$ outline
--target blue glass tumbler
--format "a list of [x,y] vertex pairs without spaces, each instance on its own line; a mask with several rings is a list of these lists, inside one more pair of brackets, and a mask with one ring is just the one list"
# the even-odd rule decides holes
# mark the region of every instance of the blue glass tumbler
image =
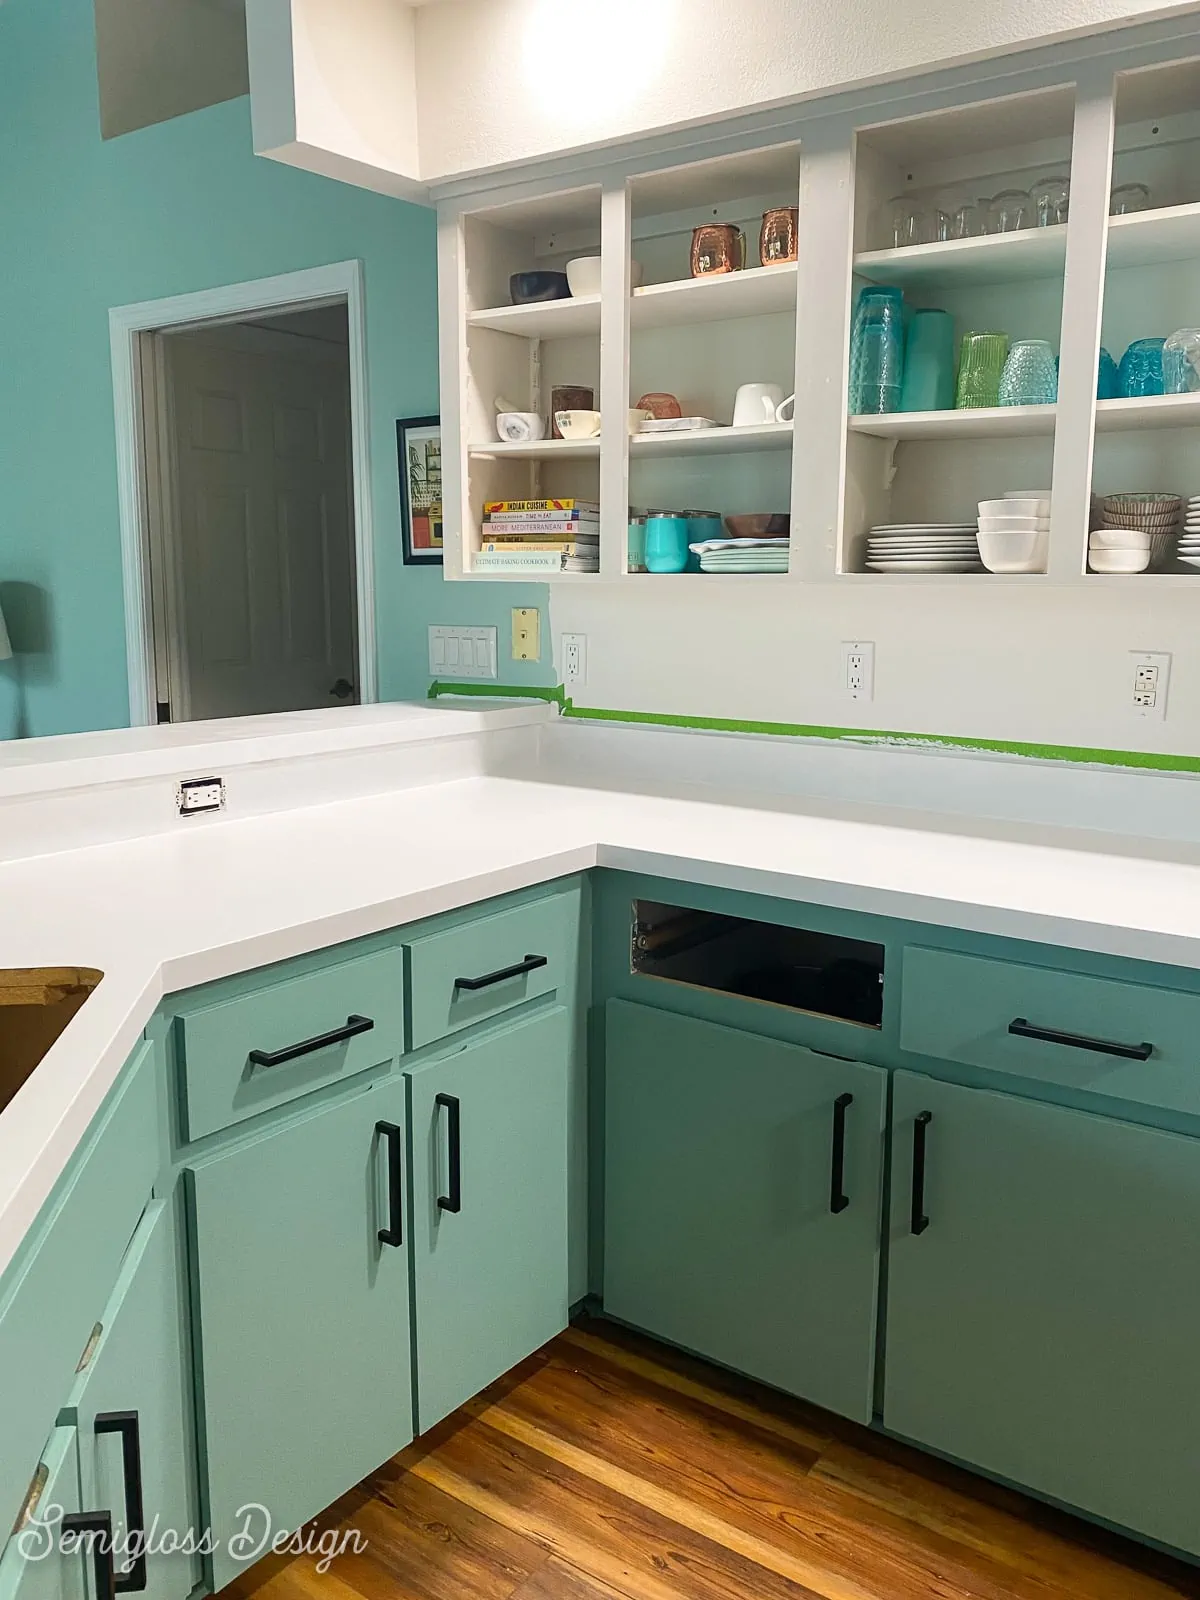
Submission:
[[1102,346],[1099,353],[1097,383],[1097,398],[1101,400],[1118,398],[1120,393],[1120,384],[1117,364],[1106,348]]
[[954,408],[954,326],[952,316],[946,311],[934,309],[918,309],[913,314],[907,333],[900,407],[903,412],[948,410]]
[[849,396],[850,414],[884,414],[900,409],[904,362],[904,310],[902,290],[896,287],[867,286],[859,294],[851,336]]
[[645,563],[649,573],[680,573],[686,570],[689,560],[689,521],[683,515],[649,515],[646,522]]
[[1164,394],[1163,351],[1165,338],[1143,338],[1130,344],[1121,359],[1119,367],[1120,396],[1127,398],[1155,396]]

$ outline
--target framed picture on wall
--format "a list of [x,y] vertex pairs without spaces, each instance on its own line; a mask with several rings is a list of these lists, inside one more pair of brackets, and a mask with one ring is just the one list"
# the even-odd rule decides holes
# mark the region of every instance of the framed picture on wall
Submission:
[[440,416],[397,420],[398,465],[402,520],[403,559],[406,564],[441,564],[443,559],[442,490]]

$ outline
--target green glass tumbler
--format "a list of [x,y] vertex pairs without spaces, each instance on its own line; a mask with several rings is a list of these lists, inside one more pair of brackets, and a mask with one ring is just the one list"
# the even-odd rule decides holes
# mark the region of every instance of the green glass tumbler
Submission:
[[955,405],[959,409],[996,407],[999,403],[1000,380],[1009,351],[1009,337],[1006,333],[990,331],[967,331],[961,341]]

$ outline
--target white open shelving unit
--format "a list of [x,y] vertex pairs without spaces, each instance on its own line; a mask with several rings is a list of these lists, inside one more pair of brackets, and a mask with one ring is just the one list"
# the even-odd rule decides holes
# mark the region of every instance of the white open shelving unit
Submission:
[[[570,495],[600,502],[600,573],[536,575],[539,581],[598,584],[655,581],[625,570],[629,509],[791,512],[791,564],[786,574],[658,577],[659,585],[853,584],[1186,585],[1200,575],[1179,563],[1160,573],[1103,578],[1086,570],[1093,493],[1154,489],[1200,494],[1200,394],[1097,401],[1095,372],[1101,343],[1117,358],[1133,339],[1200,324],[1200,58],[1180,60],[1169,45],[1131,62],[1096,58],[1010,77],[1014,92],[972,98],[969,88],[912,95],[911,114],[874,122],[862,114],[780,122],[769,135],[731,135],[711,158],[683,160],[681,149],[597,167],[593,184],[566,189],[551,178],[515,183],[501,199],[441,201],[439,230],[447,577],[498,579],[472,570],[485,499]],[[1056,405],[848,417],[847,376],[853,301],[863,284],[896,284],[910,306],[948,309],[956,327],[1050,339],[1061,359]],[[874,523],[973,519],[977,502],[1017,487],[1053,490],[1048,572],[1015,579],[986,574],[894,576],[864,572],[866,534]],[[895,249],[881,235],[887,200],[898,193],[985,196],[1055,172],[1070,173],[1070,217],[1065,225]],[[736,386],[758,379],[796,393],[795,422],[629,437],[626,413],[644,391],[675,393],[685,412],[729,423]],[[494,439],[496,400],[548,414],[550,390],[562,383],[591,387],[603,421],[599,439],[508,446]],[[601,294],[529,306],[508,305],[509,274],[600,253]],[[708,220],[736,223],[747,235],[747,268],[718,278],[688,276],[691,229]],[[798,261],[757,265],[758,220],[768,206],[799,206]],[[1151,186],[1154,209],[1110,218],[1110,188],[1137,178]],[[631,288],[631,259],[643,265],[645,285]]]

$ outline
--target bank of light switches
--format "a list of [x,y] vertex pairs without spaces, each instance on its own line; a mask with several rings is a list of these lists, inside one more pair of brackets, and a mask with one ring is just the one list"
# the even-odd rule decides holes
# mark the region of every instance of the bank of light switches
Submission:
[[430,675],[435,678],[497,678],[497,629],[493,627],[463,627],[436,625],[428,628]]

